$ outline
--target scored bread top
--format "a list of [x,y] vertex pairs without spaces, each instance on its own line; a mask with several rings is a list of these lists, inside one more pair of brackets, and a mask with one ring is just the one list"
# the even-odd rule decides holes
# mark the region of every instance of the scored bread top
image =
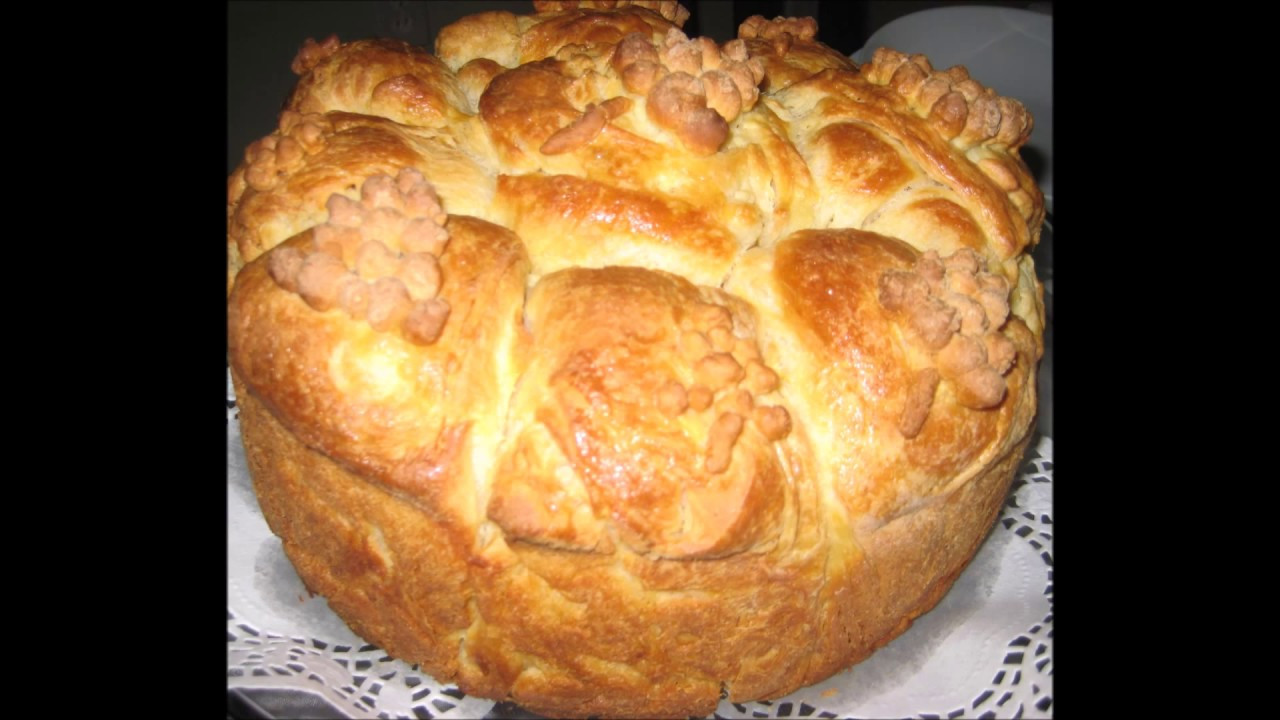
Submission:
[[[518,566],[567,597],[613,598],[638,583],[650,592],[767,585],[781,575],[801,597],[774,601],[775,614],[723,633],[762,633],[785,617],[804,617],[825,582],[899,535],[881,529],[950,498],[1024,439],[1035,414],[1035,365],[1042,351],[1043,305],[1027,249],[1038,240],[1043,200],[1018,152],[1033,124],[1024,107],[977,84],[961,67],[938,73],[921,57],[881,50],[862,68],[818,41],[813,20],[753,17],[724,45],[680,31],[688,12],[673,2],[536,2],[532,16],[490,11],[442,29],[434,55],[395,40],[309,41],[293,65],[300,78],[273,134],[251,145],[228,183],[229,358],[238,380],[299,441],[447,526],[475,572],[520,589]],[[473,621],[459,668],[479,667],[494,693],[517,689],[561,712],[545,679],[563,658],[528,665],[547,639],[489,634]],[[813,664],[796,658],[784,673],[748,653],[708,654],[685,690],[700,698],[727,677],[743,692],[767,693],[799,678],[810,681],[864,652],[824,648]],[[495,628],[511,613],[551,610],[481,599],[478,611]],[[609,712],[684,712],[682,691],[667,688],[667,699]],[[865,651],[898,621],[889,608],[866,628]],[[609,636],[579,638],[583,657],[610,657]],[[612,659],[649,682],[661,662]],[[565,675],[605,682],[595,666],[577,664]],[[678,602],[665,611],[682,628]]]

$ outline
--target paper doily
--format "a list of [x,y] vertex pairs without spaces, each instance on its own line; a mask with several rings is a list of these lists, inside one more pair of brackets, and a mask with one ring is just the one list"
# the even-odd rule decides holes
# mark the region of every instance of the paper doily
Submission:
[[[746,703],[722,702],[713,715],[720,718],[920,717],[937,718],[1051,717],[1053,689],[1052,439],[1041,436],[1026,457],[994,530],[945,598],[897,639],[852,669],[778,700]],[[469,697],[451,685],[444,685],[360,639],[331,611],[323,597],[310,597],[261,515],[246,466],[234,396],[228,375],[227,471],[228,481],[228,688],[264,688],[315,693],[352,718],[474,718],[499,716],[493,701]]]

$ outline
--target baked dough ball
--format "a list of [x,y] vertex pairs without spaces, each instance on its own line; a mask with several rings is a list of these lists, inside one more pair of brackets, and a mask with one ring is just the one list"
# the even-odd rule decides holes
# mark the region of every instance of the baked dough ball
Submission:
[[1024,107],[981,86],[960,67],[938,72],[924,58],[882,49],[862,68],[817,41],[814,20],[753,17],[724,45],[680,31],[688,11],[673,2],[534,2],[534,14],[480,13],[441,30],[434,54],[393,40],[309,41],[293,65],[300,78],[273,134],[251,145],[228,185],[228,342],[246,452],[264,514],[304,581],[363,637],[472,695],[511,700],[550,716],[674,717],[710,713],[723,696],[738,701],[778,697],[861,661],[939,601],[991,528],[1031,434],[1043,323],[1042,295],[1029,255],[1043,219],[1042,197],[1017,153],[1033,127]]

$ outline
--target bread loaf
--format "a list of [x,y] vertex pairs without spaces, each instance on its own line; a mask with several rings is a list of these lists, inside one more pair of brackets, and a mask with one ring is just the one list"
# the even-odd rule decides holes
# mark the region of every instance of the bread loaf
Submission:
[[723,45],[681,32],[689,12],[672,1],[533,2],[533,14],[478,13],[440,31],[434,54],[395,40],[307,41],[292,66],[300,78],[274,133],[252,144],[228,184],[228,346],[246,454],[264,515],[302,578],[362,637],[464,691],[554,716],[673,717],[710,713],[720,700],[770,699],[821,680],[867,657],[940,600],[990,530],[1031,434],[1043,330],[1042,292],[1029,255],[1043,221],[1043,198],[1018,153],[1033,125],[1024,108],[953,69],[883,48],[863,67],[817,41],[814,20],[752,17]]

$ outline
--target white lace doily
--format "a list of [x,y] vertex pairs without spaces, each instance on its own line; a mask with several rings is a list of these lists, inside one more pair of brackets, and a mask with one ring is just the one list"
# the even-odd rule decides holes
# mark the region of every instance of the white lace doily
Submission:
[[[917,620],[908,631],[866,661],[823,682],[774,701],[739,704],[722,701],[714,716],[724,718],[922,717],[929,718],[1051,717],[1053,690],[1052,440],[1042,436],[1025,461],[993,533],[938,607]],[[322,597],[310,597],[261,515],[246,466],[234,398],[228,377],[227,469],[228,483],[228,688],[262,688],[306,691],[320,696],[353,718],[492,718],[495,702],[468,697],[451,685],[444,685],[360,639],[330,610]]]

